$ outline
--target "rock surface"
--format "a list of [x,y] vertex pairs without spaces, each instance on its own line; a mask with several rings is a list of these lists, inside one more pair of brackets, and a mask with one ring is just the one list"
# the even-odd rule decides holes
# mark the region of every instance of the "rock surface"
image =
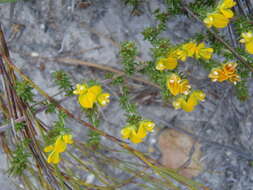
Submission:
[[[71,65],[35,57],[38,55],[51,58],[57,57],[73,58],[119,68],[119,50],[115,42],[119,43],[125,40],[132,40],[136,42],[140,50],[142,59],[150,60],[150,44],[143,40],[141,33],[144,28],[156,24],[151,13],[158,8],[165,9],[161,0],[146,1],[141,8],[144,14],[137,16],[131,16],[131,7],[126,7],[120,0],[93,0],[89,6],[78,6],[78,0],[63,0],[54,1],[50,0],[36,1],[19,1],[15,6],[13,17],[10,21],[10,9],[8,4],[0,4],[0,18],[7,36],[13,62],[35,81],[39,86],[52,95],[59,91],[53,83],[51,73],[56,70],[62,69],[68,72],[76,83],[86,79],[92,79],[103,80],[103,73],[99,71],[83,66]],[[199,65],[186,63],[181,66],[183,71],[186,71],[191,83],[206,92],[207,96],[206,102],[197,107],[196,111],[189,113],[175,110],[171,107],[164,107],[159,96],[154,97],[146,104],[141,103],[140,98],[133,98],[139,105],[139,111],[144,117],[152,119],[162,127],[175,128],[193,138],[198,139],[202,146],[202,162],[205,170],[195,179],[214,190],[253,190],[253,168],[249,165],[253,159],[252,149],[253,141],[252,136],[253,132],[252,127],[253,118],[252,114],[253,102],[252,98],[244,102],[238,101],[234,96],[234,89],[228,83],[220,84],[212,83],[208,80],[206,71]],[[163,35],[170,38],[173,43],[179,43],[191,37],[195,33],[203,29],[199,24],[185,16],[178,16],[170,19],[167,24],[167,30]],[[119,137],[119,128],[125,124],[124,112],[119,109],[118,97],[113,88],[109,86],[104,87],[113,95],[112,102],[103,112],[107,119],[100,128],[112,135]],[[151,134],[144,143],[134,146],[144,152],[152,152],[153,157],[159,159],[160,153],[157,147],[157,129],[155,133]],[[82,127],[70,121],[66,124],[71,128],[78,139],[84,139],[87,131]],[[15,190],[12,180],[1,170],[0,179],[0,185],[6,190]],[[135,87],[135,92],[143,96],[158,90],[139,84],[130,83]],[[83,116],[74,98],[62,104],[79,116]],[[53,122],[55,118],[41,113],[39,117],[49,124]],[[253,94],[253,82],[249,81],[250,98]],[[7,165],[1,153],[1,166],[6,169]],[[121,175],[119,171],[109,170],[116,176]],[[128,186],[127,190],[133,190],[137,187]],[[114,146],[109,141],[107,145]],[[87,176],[87,181],[92,179]]]
[[161,153],[162,156],[160,161],[166,167],[175,169],[181,174],[186,177],[191,178],[198,176],[201,172],[203,168],[201,163],[200,160],[201,156],[201,152],[200,148],[201,146],[198,142],[193,140],[190,136],[180,132],[173,129],[167,129],[163,131],[162,132],[160,136],[159,135],[158,143]]

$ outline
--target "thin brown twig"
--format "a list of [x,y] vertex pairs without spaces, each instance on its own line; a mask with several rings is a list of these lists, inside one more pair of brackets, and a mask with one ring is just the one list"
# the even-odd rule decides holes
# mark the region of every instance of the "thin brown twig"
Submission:
[[104,65],[102,65],[85,61],[80,60],[76,59],[66,58],[57,58],[53,60],[61,63],[77,65],[82,65],[95,68],[106,71],[114,73],[116,73],[118,77],[118,75],[122,76],[126,76],[126,77],[138,82],[149,85],[150,86],[160,89],[160,86],[154,83],[148,81],[140,77],[135,76],[131,76],[127,75],[122,71],[118,69]]
[[[57,62],[66,64],[75,65],[81,65],[98,69],[103,71],[115,73],[116,75],[111,79],[106,80],[103,82],[108,83],[109,83],[113,80],[121,76],[124,76],[135,81],[151,86],[158,89],[160,89],[162,88],[158,85],[154,83],[144,79],[138,76],[132,76],[128,75],[121,70],[108,66],[90,62],[72,58],[58,57],[53,58],[41,56],[37,56],[36,58],[42,59],[44,60]],[[139,71],[144,68],[142,67],[136,69]],[[31,56],[30,54],[29,56]]]

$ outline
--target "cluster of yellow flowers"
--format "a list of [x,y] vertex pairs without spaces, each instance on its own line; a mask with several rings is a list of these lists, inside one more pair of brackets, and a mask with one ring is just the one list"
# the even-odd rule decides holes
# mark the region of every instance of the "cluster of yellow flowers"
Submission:
[[[178,60],[185,61],[188,57],[193,57],[196,59],[203,59],[207,60],[211,59],[212,55],[214,51],[213,48],[206,47],[204,41],[198,44],[192,40],[191,42],[185,43],[181,45],[173,51],[168,52],[168,56],[165,58],[160,58],[156,63],[156,69],[161,71],[164,70],[174,70],[178,64]],[[188,112],[193,111],[197,104],[205,99],[205,93],[199,90],[191,92],[191,86],[187,79],[181,79],[181,77],[174,73],[173,73],[168,76],[166,85],[168,89],[173,96],[182,95],[174,101],[173,100],[173,105],[176,110],[180,108]]]
[[60,157],[60,153],[64,152],[66,150],[67,146],[67,144],[72,144],[73,142],[72,135],[68,134],[64,134],[66,135],[61,135],[58,137],[53,145],[50,145],[44,148],[44,152],[50,152],[49,157],[48,155],[47,162],[50,163],[57,164],[59,163],[61,159]]
[[106,106],[110,101],[110,94],[108,93],[103,93],[102,87],[98,85],[94,85],[90,87],[86,84],[78,84],[77,83],[76,88],[73,92],[75,95],[79,95],[78,99],[81,106],[86,109],[93,108],[94,104],[97,103],[102,106]]
[[253,54],[253,33],[251,32],[244,32],[246,33],[242,33],[242,40],[241,38],[240,42],[245,44],[246,51],[251,54]]
[[240,81],[240,76],[238,75],[236,70],[237,64],[233,62],[229,62],[227,63],[222,65],[218,67],[212,69],[209,75],[209,79],[210,77],[213,82],[219,81],[217,82],[222,82],[226,80],[227,80],[235,84],[239,81]]
[[197,59],[204,59],[208,60],[212,57],[213,49],[211,48],[206,48],[204,43],[197,44],[196,42],[189,42],[182,45],[178,48],[169,52],[168,53],[167,57],[160,58],[156,63],[156,69],[161,71],[164,70],[173,70],[177,67],[178,63],[178,60],[185,61],[189,57],[194,57]]
[[204,101],[205,97],[205,93],[199,90],[196,90],[190,93],[191,86],[189,85],[189,81],[185,79],[181,79],[178,75],[173,73],[173,74],[170,75],[167,80],[167,87],[169,91],[170,91],[172,95],[176,96],[181,94],[181,96],[174,100],[173,103],[172,103],[175,109],[180,109],[180,108],[187,112],[190,112],[194,110],[194,108],[198,105],[199,101]]
[[184,96],[181,96],[179,97],[172,103],[175,109],[180,109],[180,108],[187,112],[189,112],[193,111],[196,106],[198,105],[199,101],[204,101],[206,95],[205,94],[205,93],[199,90],[194,90],[188,97]]
[[209,13],[205,19],[203,21],[206,25],[209,28],[213,26],[217,28],[223,28],[227,26],[231,18],[233,18],[234,14],[232,10],[230,9],[233,8],[236,4],[237,3],[233,0],[221,0],[216,8],[214,12]]
[[177,96],[179,94],[183,94],[188,95],[190,91],[191,87],[188,80],[184,79],[181,79],[178,75],[173,73],[173,74],[170,75],[167,79],[167,89],[170,91],[172,95]]
[[[203,21],[206,25],[209,28],[213,26],[217,28],[223,28],[227,26],[229,22],[229,18],[230,19],[234,17],[234,14],[232,10],[230,9],[233,8],[236,4],[237,3],[233,0],[221,0],[216,8],[214,12],[209,13],[207,16]],[[240,42],[245,44],[245,48],[248,53],[253,54],[253,33],[250,31],[249,31],[241,34],[242,38],[240,41]]]
[[152,132],[154,127],[155,127],[155,123],[151,121],[145,120],[141,120],[137,125],[133,125],[131,124],[127,125],[121,130],[121,134],[122,138],[126,139],[130,139],[130,141],[136,144],[137,144],[143,141],[143,137],[144,138],[147,136],[148,132]]

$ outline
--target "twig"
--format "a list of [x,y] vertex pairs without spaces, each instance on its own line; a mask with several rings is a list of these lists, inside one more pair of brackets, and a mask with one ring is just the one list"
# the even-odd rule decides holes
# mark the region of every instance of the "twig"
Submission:
[[106,71],[111,72],[118,74],[117,76],[126,76],[126,77],[138,82],[152,86],[156,88],[160,89],[160,86],[154,83],[148,81],[139,77],[126,75],[123,71],[116,69],[112,67],[107,66],[94,63],[89,62],[76,59],[66,58],[57,58],[53,60],[59,62],[61,62],[67,64],[78,65],[82,65],[95,68]]
[[[108,66],[90,62],[77,59],[69,58],[53,58],[41,56],[37,56],[36,58],[43,59],[49,61],[53,61],[66,64],[75,65],[81,65],[98,69],[104,71],[111,72],[116,74],[112,79],[108,79],[102,82],[106,83],[110,83],[113,80],[121,76],[123,76],[138,82],[154,87],[158,89],[160,89],[162,88],[158,85],[154,83],[148,81],[138,76],[131,76],[126,74],[121,70]],[[142,67],[136,69],[139,71],[144,68]],[[31,56],[30,54],[29,56]]]

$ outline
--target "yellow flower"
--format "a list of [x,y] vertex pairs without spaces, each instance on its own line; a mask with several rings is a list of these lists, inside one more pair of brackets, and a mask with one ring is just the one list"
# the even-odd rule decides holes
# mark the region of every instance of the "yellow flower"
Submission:
[[212,57],[213,49],[214,48],[206,48],[204,43],[203,42],[199,44],[195,49],[195,55],[196,59],[202,58],[208,60]]
[[140,120],[139,127],[138,131],[139,137],[144,138],[145,138],[148,132],[152,132],[154,127],[155,127],[155,123],[151,121],[143,120],[141,122]]
[[97,99],[98,103],[102,106],[105,106],[109,104],[110,100],[109,97],[110,99],[110,94],[108,93],[100,93],[102,94],[98,95]]
[[204,92],[197,90],[198,91],[193,91],[189,96],[187,100],[185,96],[184,98],[183,96],[178,98],[172,103],[174,108],[176,109],[180,109],[180,108],[187,112],[190,112],[194,110],[197,105],[198,105],[199,101],[204,101],[205,97],[206,96]]
[[78,84],[77,83],[76,88],[73,92],[74,94],[79,95],[78,100],[81,106],[86,109],[93,108],[94,104],[97,103],[102,106],[104,106],[108,104],[110,100],[109,101],[110,94],[108,93],[102,93],[102,89],[101,86],[97,85],[96,85],[89,87],[85,84]]
[[213,26],[217,28],[223,28],[227,26],[229,22],[229,19],[225,17],[222,13],[217,12],[213,12],[213,13],[208,14],[206,18],[202,21],[206,24],[206,26],[209,28]]
[[83,108],[92,108],[96,100],[96,94],[89,92],[88,93],[81,95],[80,95],[78,99],[80,104]]
[[188,57],[192,57],[194,55],[197,44],[196,43],[192,41],[193,42],[189,42],[184,44],[180,47],[178,48],[176,52],[177,56],[177,58],[181,60],[181,61],[185,61]]
[[245,43],[245,48],[248,53],[253,54],[253,33],[251,32],[244,32],[246,33],[242,33],[242,39],[240,41],[241,43]]
[[141,132],[140,134],[137,134],[137,129],[136,129],[137,127],[133,125],[128,125],[122,129],[121,132],[122,138],[126,139],[130,139],[130,141],[136,144],[137,144],[141,142],[142,142],[142,136]]
[[55,146],[54,145],[50,145],[44,148],[44,152],[51,152],[48,157],[47,160],[48,163],[58,164],[60,161],[60,153],[55,150]]
[[187,56],[192,57],[194,55],[197,45],[195,42],[189,42],[185,44],[182,46],[182,50],[183,49],[187,52]]
[[97,95],[101,93],[102,92],[102,88],[100,86],[96,85],[92,86],[93,87],[88,88],[86,84],[77,84],[76,86],[76,90],[73,91],[74,94],[79,95],[78,99],[81,106],[85,108],[92,108],[93,106],[96,101]]
[[176,68],[178,64],[176,53],[176,51],[174,50],[168,53],[167,57],[160,58],[156,63],[156,69],[161,71],[164,70],[172,70]]
[[56,140],[55,144],[54,145],[54,150],[59,153],[61,153],[65,151],[67,147],[67,145],[63,139],[62,135],[61,137],[60,135]]
[[189,81],[185,79],[182,80],[179,76],[175,74],[172,74],[168,77],[167,82],[167,86],[168,90],[172,93],[171,94],[175,96],[179,94],[186,94],[186,96],[189,92],[191,87],[189,84]]
[[224,82],[222,81],[227,80],[227,77],[223,71],[220,67],[216,67],[218,68],[213,68],[208,76],[213,82],[219,81],[217,82]]
[[236,2],[233,0],[224,0],[218,5],[217,10],[218,10],[227,18],[232,18],[234,15],[233,11],[230,9],[236,5]]
[[126,139],[130,139],[130,141],[136,144],[137,144],[143,141],[143,137],[144,138],[147,136],[148,132],[152,132],[155,126],[154,122],[145,120],[143,120],[138,123],[138,126],[134,125],[128,125],[124,127],[121,131],[121,134],[122,138]]
[[44,152],[50,152],[50,153],[47,160],[48,163],[58,164],[59,163],[61,159],[60,157],[60,153],[64,152],[66,150],[67,146],[67,144],[71,144],[73,143],[72,136],[73,135],[67,134],[63,135],[62,135],[57,138],[55,143],[54,145],[50,145],[44,148]]
[[219,67],[213,68],[208,76],[214,82],[219,81],[217,82],[222,82],[226,80],[227,80],[235,84],[239,81],[240,81],[240,76],[238,74],[236,69],[237,65],[237,64],[233,62],[229,62]]
[[186,60],[188,56],[188,51],[187,51],[184,49],[179,48],[177,51],[177,55],[178,59],[182,61],[186,61]]
[[139,126],[142,127],[149,132],[152,132],[154,127],[155,127],[155,123],[151,121],[146,120],[142,120],[141,122],[140,120]]
[[167,70],[172,70],[176,68],[178,64],[177,59],[171,56],[170,56],[166,58],[160,58],[156,63],[156,69],[161,71],[164,70],[169,69]]

